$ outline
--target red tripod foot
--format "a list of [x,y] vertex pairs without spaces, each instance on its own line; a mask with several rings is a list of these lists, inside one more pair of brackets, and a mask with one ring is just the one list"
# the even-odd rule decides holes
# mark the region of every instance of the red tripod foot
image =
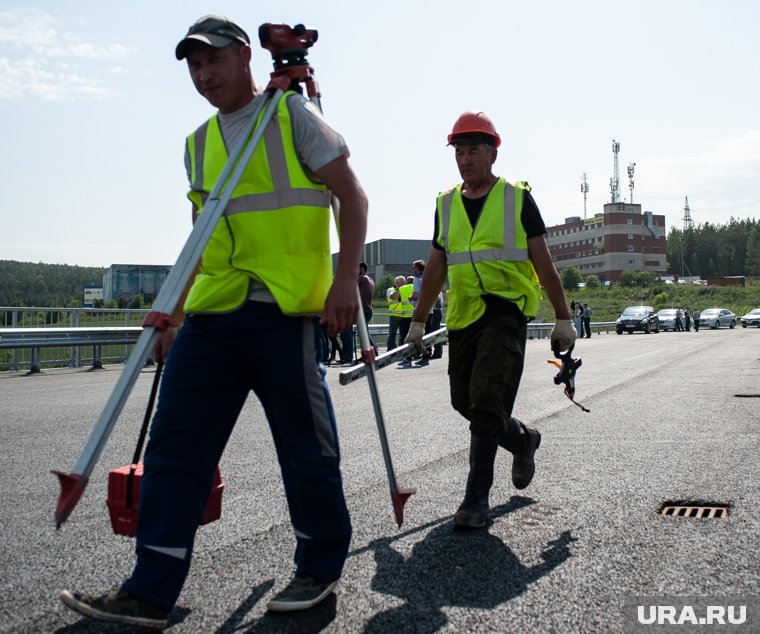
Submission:
[[51,472],[58,476],[61,487],[61,491],[55,512],[56,528],[59,529],[66,520],[78,502],[88,482],[88,477],[77,474],[65,474],[59,471],[54,470]]

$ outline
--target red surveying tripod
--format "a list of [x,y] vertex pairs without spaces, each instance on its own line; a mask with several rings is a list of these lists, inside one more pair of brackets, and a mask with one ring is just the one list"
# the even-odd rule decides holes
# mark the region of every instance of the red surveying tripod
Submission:
[[[142,332],[72,472],[53,471],[59,478],[61,489],[55,513],[57,529],[65,522],[81,498],[94,468],[145,362],[149,357],[160,332],[175,324],[171,316],[192,277],[207,243],[223,215],[237,185],[276,110],[280,99],[287,90],[301,91],[300,84],[305,85],[309,99],[321,110],[320,95],[313,69],[306,61],[307,50],[317,41],[318,33],[299,24],[292,28],[283,24],[264,24],[259,27],[260,44],[272,54],[274,69],[266,90],[255,97],[255,108],[245,132],[232,151],[177,260],[155,300],[152,311],[145,318]],[[374,357],[363,312],[358,310],[358,328],[363,358],[369,369],[367,375],[390,488],[395,517],[400,528],[403,521],[403,506],[415,489],[400,489],[397,484],[383,419],[372,362]],[[338,200],[333,196],[332,202],[336,224],[339,229]],[[255,124],[263,110],[260,125]]]

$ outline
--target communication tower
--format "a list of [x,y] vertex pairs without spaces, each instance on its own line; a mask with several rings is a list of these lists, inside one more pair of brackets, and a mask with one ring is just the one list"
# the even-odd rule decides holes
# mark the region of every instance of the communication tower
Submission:
[[635,163],[629,163],[627,170],[629,180],[630,198],[630,203],[633,204],[634,177],[634,173]]
[[620,143],[614,140],[612,142],[612,147],[614,158],[613,176],[610,180],[611,194],[611,202],[616,203],[620,201],[619,190],[619,169],[618,156],[620,149]]
[[686,264],[686,258],[684,253],[685,249],[686,233],[694,230],[694,223],[692,219],[688,202],[688,197],[685,197],[684,215],[682,219],[684,228],[684,235],[681,236],[680,253],[681,275],[687,274],[692,275]]
[[581,192],[583,193],[584,207],[584,221],[586,218],[587,196],[589,190],[589,186],[587,182],[586,173],[583,173],[581,183]]
[[685,197],[684,215],[682,219],[685,233],[688,230],[694,230],[694,223],[692,219],[688,202],[688,197]]

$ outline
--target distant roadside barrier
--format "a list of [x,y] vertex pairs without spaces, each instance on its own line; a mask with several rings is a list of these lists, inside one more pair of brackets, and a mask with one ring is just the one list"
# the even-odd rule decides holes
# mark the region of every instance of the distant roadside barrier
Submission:
[[[0,371],[39,373],[45,367],[63,367],[100,369],[105,364],[124,363],[131,353],[132,347],[142,331],[141,324],[150,309],[43,308],[39,307],[0,307]],[[378,347],[383,349],[387,346],[388,314],[377,312],[369,325],[370,334]],[[542,339],[549,336],[554,323],[530,322],[528,326],[528,339]],[[592,322],[591,329],[596,333],[615,331],[615,322]]]

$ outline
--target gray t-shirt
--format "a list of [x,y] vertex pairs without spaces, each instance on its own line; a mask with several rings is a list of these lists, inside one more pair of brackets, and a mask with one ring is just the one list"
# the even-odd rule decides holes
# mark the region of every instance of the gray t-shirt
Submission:
[[[341,156],[349,157],[349,151],[342,136],[327,124],[319,110],[313,103],[298,93],[287,96],[287,105],[291,120],[294,145],[300,161],[306,172],[310,176],[323,167]],[[263,94],[259,90],[259,96],[238,111],[227,114],[217,113],[221,133],[228,152],[233,150],[243,134]],[[250,287],[249,300],[275,302],[274,298],[264,284],[252,278]],[[185,150],[185,166],[189,181],[191,177],[190,156],[186,145]]]
[[[300,161],[309,173],[314,173],[332,161],[342,156],[349,157],[350,153],[342,136],[326,122],[316,106],[302,95],[296,93],[288,96],[287,103],[292,125],[294,144]],[[223,139],[229,152],[236,146],[257,106],[258,97],[236,112],[227,114],[217,113]],[[185,166],[189,181],[191,173],[189,152],[185,146]]]

